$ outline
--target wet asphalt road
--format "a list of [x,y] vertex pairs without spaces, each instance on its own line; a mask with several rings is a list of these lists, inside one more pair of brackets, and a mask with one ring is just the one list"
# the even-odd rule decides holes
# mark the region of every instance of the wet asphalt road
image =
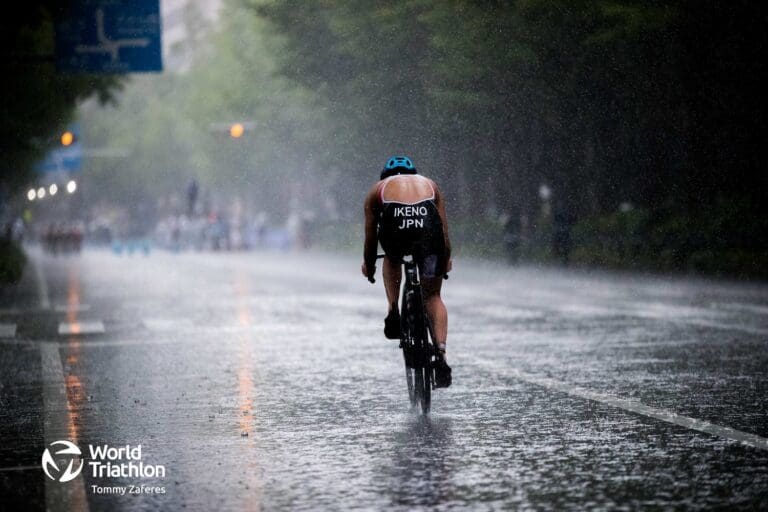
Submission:
[[[360,275],[356,257],[325,254],[172,254],[156,252],[147,257],[88,251],[78,257],[35,257],[19,286],[0,291],[0,510],[36,510],[182,510],[517,509],[762,508],[768,500],[768,289],[765,285],[509,267],[459,259],[443,292],[450,314],[449,360],[454,369],[454,387],[436,392],[430,417],[417,416],[408,409],[400,350],[380,334],[385,303],[380,281],[372,287]],[[65,483],[50,481],[41,470],[40,457],[49,442],[67,438],[86,452],[88,445],[142,445],[142,463],[166,466],[165,478],[94,478],[88,465],[75,480]],[[134,485],[164,488],[163,494],[111,495],[95,490]]]

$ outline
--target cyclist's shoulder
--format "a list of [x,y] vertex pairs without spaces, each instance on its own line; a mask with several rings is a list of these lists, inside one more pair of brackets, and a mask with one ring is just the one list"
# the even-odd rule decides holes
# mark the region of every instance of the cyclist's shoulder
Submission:
[[429,182],[433,187],[433,188],[437,189],[438,187],[437,182],[431,178],[424,176],[422,177]]
[[436,181],[428,177],[422,175],[418,175],[422,178],[427,182],[428,182],[432,189],[436,197],[440,195],[440,188],[436,182]]
[[374,183],[369,189],[366,195],[369,196],[373,196],[377,194],[386,180],[379,180]]
[[420,174],[409,174],[405,175],[399,175],[398,177],[408,180],[419,182],[426,182],[431,186],[433,190],[437,190],[439,188],[436,182],[432,179],[424,175]]
[[380,198],[388,184],[393,181],[402,183],[403,182],[414,181],[427,183],[431,188],[435,195],[439,195],[440,191],[439,187],[435,181],[423,175],[417,174],[402,174],[388,177],[375,182],[368,192],[367,197],[371,199]]

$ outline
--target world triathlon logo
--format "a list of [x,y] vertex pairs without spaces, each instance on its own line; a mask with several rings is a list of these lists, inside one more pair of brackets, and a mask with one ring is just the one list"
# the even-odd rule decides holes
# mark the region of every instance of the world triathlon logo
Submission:
[[[80,460],[81,452],[79,448],[72,442],[64,440],[60,440],[51,443],[49,447],[45,449],[42,458],[42,467],[46,476],[52,480],[64,483],[72,480],[78,476],[82,470],[84,461]],[[74,466],[79,460],[79,465],[75,470]],[[62,472],[60,468],[66,465],[66,469]],[[54,448],[61,445],[64,448]],[[49,472],[52,468],[54,473]],[[57,460],[61,465],[57,465]]]

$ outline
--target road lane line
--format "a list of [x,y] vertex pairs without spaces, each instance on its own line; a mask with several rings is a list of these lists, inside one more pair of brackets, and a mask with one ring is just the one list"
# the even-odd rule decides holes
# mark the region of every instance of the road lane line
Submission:
[[724,309],[731,310],[744,311],[761,315],[768,315],[768,306],[761,305],[748,303],[713,303],[712,306],[717,307]]
[[101,334],[105,332],[105,328],[103,322],[99,321],[84,321],[82,322],[63,322],[59,323],[58,330],[58,335],[76,335]]
[[[40,344],[41,361],[42,365],[44,412],[44,437],[46,446],[57,440],[69,440],[76,443],[80,440],[70,438],[71,429],[69,412],[71,408],[68,398],[65,377],[57,343]],[[45,477],[45,498],[47,511],[82,510],[87,512],[89,508],[86,496],[82,471],[75,479],[64,484],[57,482]],[[80,463],[76,459],[75,464]]]
[[13,338],[9,338],[5,339],[0,338],[0,344],[5,345],[14,345],[31,347],[35,347],[36,342],[28,340],[21,340]]
[[51,305],[48,287],[41,267],[36,258],[31,258],[36,278],[41,309],[50,309]]
[[15,337],[17,327],[15,323],[0,323],[0,338],[11,338]]
[[0,472],[19,471],[37,470],[41,470],[42,469],[40,465],[36,465],[32,466],[16,466],[4,467],[0,467]]
[[[699,327],[730,331],[734,331],[761,336],[768,335],[768,328],[733,323],[713,321],[698,317],[675,316],[667,310],[645,306],[639,310],[636,304],[624,301],[615,303],[597,303],[586,306],[579,304],[562,304],[558,306],[540,302],[527,302],[523,303],[515,301],[509,304],[513,311],[518,310],[525,310],[530,311],[531,317],[521,316],[522,320],[535,320],[536,311],[545,316],[548,312],[567,315],[576,313],[585,318],[592,316],[626,316],[639,319],[663,322],[679,325]],[[719,304],[723,309],[744,310],[758,314],[768,314],[768,307],[734,304],[731,308],[726,304]],[[485,304],[472,313],[501,320],[503,307],[495,314],[492,308],[490,314],[485,314],[490,306]],[[723,311],[715,309],[695,308],[700,314],[723,313]],[[472,291],[465,291],[458,294],[474,299],[477,295]],[[498,299],[508,300],[507,295],[495,295]],[[509,319],[515,319],[512,312]]]
[[86,312],[91,310],[91,306],[87,304],[58,304],[53,308],[57,312],[63,313],[74,312]]
[[180,328],[189,328],[193,327],[192,321],[188,318],[146,318],[141,321],[147,329],[155,331],[174,331]]
[[768,450],[768,439],[757,435],[686,416],[669,411],[644,405],[637,401],[617,397],[546,377],[542,377],[527,373],[515,368],[509,368],[490,361],[476,361],[480,366],[491,367],[497,370],[503,369],[509,372],[513,378],[551,390],[565,393],[569,395],[597,402],[638,414],[736,442],[759,449]]
[[[734,331],[738,331],[761,336],[768,335],[768,329],[743,325],[729,324],[719,323],[696,319],[660,319],[671,323],[688,325],[696,327],[703,327],[715,329]],[[652,317],[642,317],[645,318],[654,318]]]

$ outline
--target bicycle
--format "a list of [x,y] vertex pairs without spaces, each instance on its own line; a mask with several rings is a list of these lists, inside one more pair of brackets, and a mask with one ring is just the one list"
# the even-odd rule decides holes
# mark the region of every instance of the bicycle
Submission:
[[[401,261],[404,268],[404,285],[402,291],[400,310],[401,326],[400,347],[403,351],[407,387],[412,408],[420,407],[422,414],[428,414],[431,407],[431,392],[435,387],[434,365],[435,359],[438,355],[433,330],[425,311],[423,300],[421,284],[419,278],[418,267],[412,255],[405,255]],[[377,255],[378,260],[386,255]],[[371,282],[376,281],[370,278]],[[444,278],[448,278],[447,273]]]

